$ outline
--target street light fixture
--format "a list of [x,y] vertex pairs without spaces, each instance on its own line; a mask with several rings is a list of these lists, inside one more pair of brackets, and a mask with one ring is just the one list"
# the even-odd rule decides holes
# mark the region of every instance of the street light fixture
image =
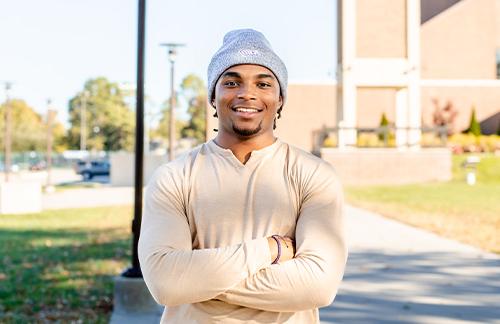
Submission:
[[174,68],[177,57],[177,48],[185,46],[185,44],[177,43],[163,43],[159,45],[167,47],[168,53],[168,58],[171,64],[170,78],[171,88],[170,104],[169,121],[169,151],[168,156],[170,162],[174,159],[175,133],[175,116],[174,112],[175,102],[174,72]]

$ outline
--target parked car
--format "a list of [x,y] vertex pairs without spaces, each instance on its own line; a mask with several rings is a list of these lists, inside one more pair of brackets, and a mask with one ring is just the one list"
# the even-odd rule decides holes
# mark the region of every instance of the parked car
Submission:
[[99,161],[93,160],[95,161],[78,161],[75,166],[75,172],[81,175],[85,181],[90,180],[95,176],[100,175],[110,175],[110,163],[107,161]]

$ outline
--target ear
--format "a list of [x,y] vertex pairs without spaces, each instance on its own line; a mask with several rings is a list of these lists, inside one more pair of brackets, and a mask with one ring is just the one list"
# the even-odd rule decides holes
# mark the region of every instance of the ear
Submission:
[[283,105],[283,98],[281,94],[279,96],[279,105],[278,109],[282,107]]

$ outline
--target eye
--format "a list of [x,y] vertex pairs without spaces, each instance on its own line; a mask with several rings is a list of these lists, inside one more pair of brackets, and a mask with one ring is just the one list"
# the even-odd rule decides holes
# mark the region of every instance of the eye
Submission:
[[260,88],[267,88],[271,87],[271,84],[264,82],[259,82],[258,85]]
[[226,81],[225,83],[224,81],[224,86],[230,87],[234,87],[238,85],[239,84],[235,81]]

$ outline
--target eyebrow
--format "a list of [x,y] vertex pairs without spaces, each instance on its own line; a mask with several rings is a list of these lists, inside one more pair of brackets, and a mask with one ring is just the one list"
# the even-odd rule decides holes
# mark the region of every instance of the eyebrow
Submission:
[[229,72],[225,72],[222,76],[222,78],[227,77],[234,77],[241,78],[241,75],[240,74],[236,72],[228,71]]
[[257,78],[261,79],[262,78],[268,78],[275,79],[275,77],[273,75],[269,74],[261,73],[263,74],[258,74]]
[[[237,72],[232,71],[228,71],[223,74],[221,78],[230,77],[242,78],[241,77],[241,75]],[[260,73],[262,74],[258,74],[257,77],[259,79],[266,78],[275,79],[275,77],[273,75],[265,73]]]

